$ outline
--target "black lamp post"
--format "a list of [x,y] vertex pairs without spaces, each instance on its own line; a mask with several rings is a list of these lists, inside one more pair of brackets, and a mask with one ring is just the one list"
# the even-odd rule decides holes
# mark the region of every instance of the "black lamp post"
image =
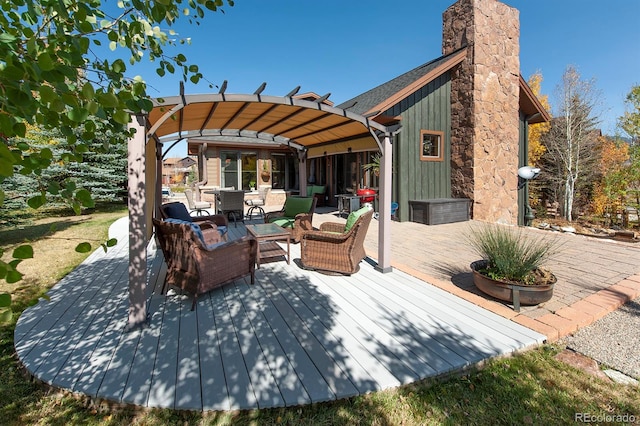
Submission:
[[529,166],[523,166],[518,169],[518,190],[525,188],[524,197],[525,195],[525,213],[524,217],[525,221],[525,226],[531,226],[532,221],[535,217],[533,210],[530,206],[529,201],[528,188],[528,184],[529,180],[533,179],[539,175],[542,169]]

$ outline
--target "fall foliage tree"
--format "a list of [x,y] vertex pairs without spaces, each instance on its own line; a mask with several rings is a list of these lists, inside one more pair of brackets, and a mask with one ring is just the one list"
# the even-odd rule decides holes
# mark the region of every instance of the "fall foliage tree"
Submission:
[[[532,166],[538,166],[542,155],[547,151],[542,141],[542,136],[549,131],[551,124],[548,122],[543,122],[529,125],[528,144],[528,163]],[[552,111],[548,99],[548,95],[541,95],[541,84],[543,80],[542,72],[538,71],[529,78],[528,83],[532,91],[547,112]]]
[[624,164],[629,158],[629,145],[622,141],[610,138],[602,137],[601,140],[598,170],[600,177],[594,188],[594,193],[592,203],[593,214],[602,216],[606,215],[611,218],[615,217],[617,212],[624,206],[627,190],[627,184],[624,171]]

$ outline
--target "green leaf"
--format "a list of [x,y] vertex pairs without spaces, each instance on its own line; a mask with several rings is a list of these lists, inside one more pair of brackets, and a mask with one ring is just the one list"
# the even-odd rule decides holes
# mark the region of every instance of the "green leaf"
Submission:
[[60,186],[58,182],[54,181],[50,181],[47,190],[48,192],[53,195],[57,195],[58,194],[60,190]]
[[85,189],[80,189],[82,190],[77,191],[76,196],[77,199],[81,202],[84,207],[94,207],[95,204],[93,200],[89,191]]
[[117,243],[117,239],[115,238],[110,238],[106,243],[107,247],[112,247],[116,245]]
[[119,101],[116,95],[112,93],[108,92],[109,93],[102,93],[98,94],[97,99],[103,107],[111,108],[115,108],[119,105]]
[[0,176],[3,176],[8,177],[13,176],[13,164],[8,161],[4,158],[0,158]]
[[33,258],[33,249],[31,245],[22,245],[14,249],[12,256],[16,259],[28,259]]
[[81,253],[87,253],[91,251],[91,246],[88,242],[84,242],[79,244],[78,244],[75,249],[76,252]]
[[13,313],[11,309],[7,308],[2,308],[4,309],[0,309],[0,324],[5,324],[9,323],[12,319],[13,317]]
[[53,152],[48,148],[42,148],[40,152],[40,156],[45,159],[52,160],[53,158]]
[[37,59],[38,64],[43,71],[50,71],[54,69],[54,62],[51,57],[47,52],[43,52],[45,53],[40,54]]
[[56,99],[58,97],[57,96],[54,91],[53,88],[47,85],[41,85],[39,89],[40,96],[41,100],[48,103]]
[[131,121],[129,113],[123,110],[117,110],[113,116],[114,121],[121,124],[127,124]]
[[0,308],[4,308],[12,306],[11,305],[11,294],[7,293],[0,293]]
[[5,32],[1,34],[0,35],[0,43],[7,44],[9,44],[15,41],[16,39],[16,37],[9,33]]
[[14,134],[21,137],[25,137],[26,133],[26,125],[22,122],[18,122],[13,125],[13,130]]
[[46,203],[46,199],[44,196],[40,195],[29,198],[26,203],[32,208],[37,209]]
[[5,279],[7,283],[12,284],[18,282],[22,279],[23,276],[24,275],[15,270],[8,270]]
[[93,99],[94,95],[95,95],[95,91],[92,84],[88,82],[83,85],[82,90],[83,96],[87,99]]
[[81,107],[77,107],[72,109],[66,115],[73,121],[78,123],[83,122],[88,118],[89,112],[87,109]]

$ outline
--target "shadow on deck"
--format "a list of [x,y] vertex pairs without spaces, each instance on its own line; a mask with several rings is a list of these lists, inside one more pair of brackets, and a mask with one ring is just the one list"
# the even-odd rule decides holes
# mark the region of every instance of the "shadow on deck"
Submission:
[[[27,309],[19,319],[15,333],[15,347],[20,360],[35,378],[57,387],[121,403],[192,410],[222,410],[279,407],[333,400],[390,388],[465,368],[488,358],[506,354],[541,343],[545,337],[398,270],[384,275],[374,270],[372,262],[362,261],[360,272],[352,276],[330,276],[299,268],[299,245],[293,245],[291,266],[282,261],[263,264],[256,272],[256,284],[252,286],[245,280],[238,280],[199,298],[195,312],[190,310],[192,298],[178,294],[160,295],[154,290],[165,279],[162,258],[152,243],[149,248],[149,325],[143,329],[125,333],[128,305],[128,252],[126,226],[119,224],[118,246],[106,253],[98,250],[50,291],[50,299]],[[241,223],[230,231],[237,237],[246,231]]]

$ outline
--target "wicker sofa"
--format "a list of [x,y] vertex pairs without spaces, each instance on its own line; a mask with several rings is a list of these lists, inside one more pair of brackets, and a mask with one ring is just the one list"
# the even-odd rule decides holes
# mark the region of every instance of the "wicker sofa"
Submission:
[[215,243],[205,242],[203,238],[197,234],[189,223],[176,223],[160,220],[154,218],[153,223],[156,230],[156,235],[167,265],[167,274],[162,293],[166,292],[168,286],[173,285],[193,295],[192,311],[194,309],[199,296],[225,284],[249,275],[252,285],[255,280],[255,269],[257,246],[257,240],[246,237],[229,242],[223,241],[221,235]]
[[327,222],[321,224],[319,230],[307,231],[301,237],[301,263],[304,268],[341,273],[348,275],[355,273],[359,270],[359,264],[366,255],[364,248],[364,240],[374,212],[365,207],[350,214],[346,224]]
[[317,198],[313,197],[288,197],[285,201],[283,208],[279,211],[267,213],[265,215],[264,223],[274,223],[290,231],[293,242],[299,242],[303,233],[313,229],[312,224],[313,215],[317,202]]

